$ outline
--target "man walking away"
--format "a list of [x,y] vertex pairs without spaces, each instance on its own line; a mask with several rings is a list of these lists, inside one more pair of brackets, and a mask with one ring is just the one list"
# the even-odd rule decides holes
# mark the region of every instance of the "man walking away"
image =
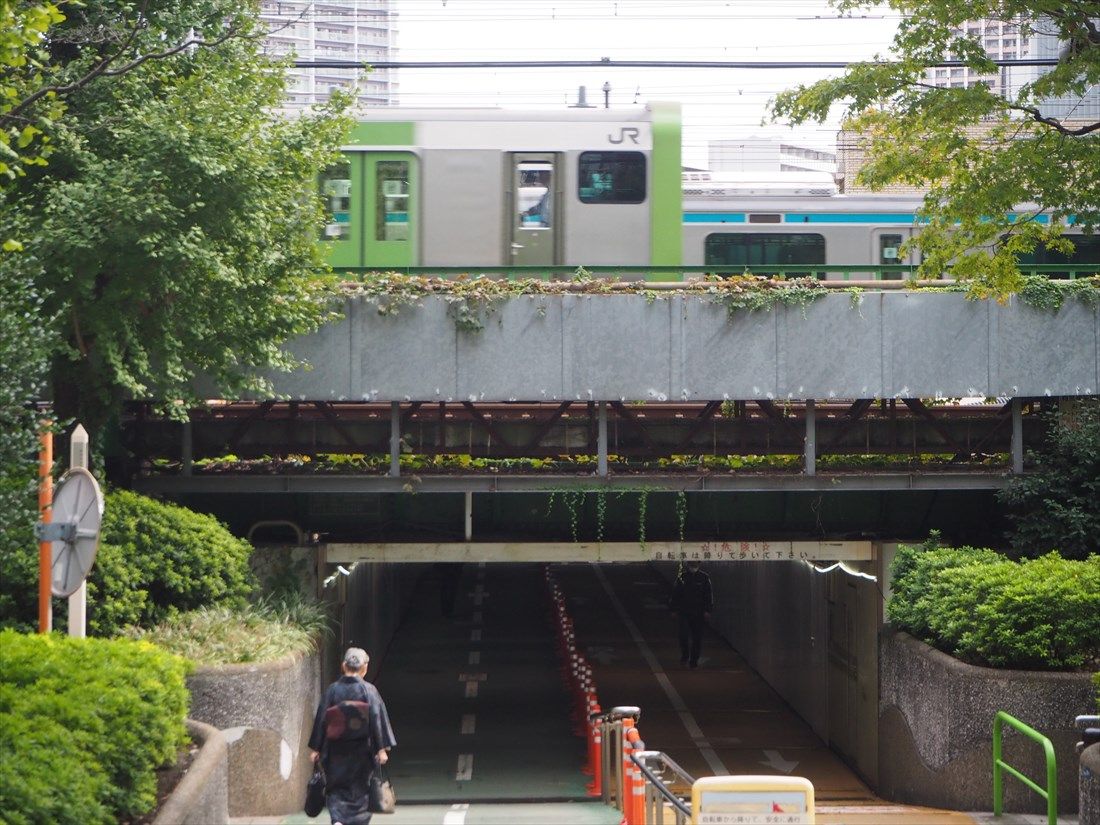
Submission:
[[383,700],[375,686],[365,681],[369,659],[364,649],[352,647],[346,651],[342,665],[342,676],[327,688],[317,709],[309,744],[313,762],[321,761],[326,777],[326,802],[333,825],[367,825],[371,818],[368,806],[370,776],[377,767],[388,762],[388,750],[397,744]]
[[704,625],[714,608],[711,580],[709,575],[701,569],[700,561],[687,561],[675,582],[670,604],[671,609],[679,615],[679,637],[681,654],[680,663],[694,668],[698,666]]

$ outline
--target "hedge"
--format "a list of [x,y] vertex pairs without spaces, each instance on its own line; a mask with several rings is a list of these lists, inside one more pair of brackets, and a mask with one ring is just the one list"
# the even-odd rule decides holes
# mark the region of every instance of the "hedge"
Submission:
[[130,624],[149,628],[176,614],[207,605],[242,606],[255,585],[248,565],[251,544],[232,535],[216,518],[126,491],[117,491],[107,496],[101,545],[89,579],[88,626],[95,635],[114,635]]
[[893,592],[888,609],[893,625],[964,661],[983,666],[1036,670],[1074,670],[1100,666],[1100,556],[1094,555],[1082,561],[1066,560],[1054,552],[1032,560],[1013,561],[992,551],[967,548],[900,547],[893,565]]
[[[209,605],[242,606],[256,587],[248,562],[252,548],[248,542],[234,537],[223,524],[213,517],[127,491],[116,491],[106,494],[100,546],[88,580],[88,628],[90,635],[114,636],[130,625],[148,628],[182,612]],[[0,626],[31,632],[37,626],[38,548],[33,544],[0,557]],[[64,615],[64,600],[54,600],[55,620]]]
[[0,636],[0,818],[12,825],[36,823],[113,823],[151,811],[156,802],[156,768],[173,763],[187,739],[184,721],[190,698],[184,682],[191,665],[147,643],[125,640],[73,639],[56,635],[25,635],[6,629]]

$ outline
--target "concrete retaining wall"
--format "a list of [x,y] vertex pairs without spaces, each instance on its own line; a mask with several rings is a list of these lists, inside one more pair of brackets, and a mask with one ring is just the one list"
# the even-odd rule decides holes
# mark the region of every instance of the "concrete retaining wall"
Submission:
[[318,400],[423,401],[595,400],[664,401],[992,396],[1091,395],[1100,387],[1100,310],[1071,299],[1057,312],[1034,309],[1013,296],[1005,303],[967,300],[965,295],[902,291],[864,294],[857,300],[843,293],[825,295],[806,307],[777,306],[767,311],[738,311],[733,317],[709,296],[663,295],[653,302],[642,295],[520,296],[494,304],[480,333],[458,330],[446,296],[430,296],[393,314],[381,315],[372,299],[348,299],[344,318],[287,346],[314,368],[271,376],[276,391],[287,397]]
[[290,814],[301,811],[307,779],[311,772],[307,745],[314,711],[320,699],[319,655],[315,654],[289,656],[273,662],[198,668],[187,680],[192,697],[191,717],[222,730],[228,746],[229,812],[230,816]]
[[1083,751],[1080,758],[1079,799],[1079,825],[1100,825],[1100,744],[1095,744]]
[[222,732],[211,726],[188,718],[187,728],[193,739],[200,744],[200,749],[187,772],[159,811],[153,825],[222,825],[229,821],[228,800],[228,752],[226,739]]
[[[997,710],[1006,712],[1052,739],[1058,767],[1059,812],[1070,813],[1078,809],[1078,759],[1075,746],[1081,735],[1074,727],[1074,718],[1095,705],[1088,673],[1054,673],[989,669],[971,666],[944,654],[903,633],[884,628],[880,645],[879,794],[892,800],[958,810],[992,810],[992,724]],[[1046,775],[1041,746],[1020,735],[1006,730],[1003,759],[1042,785]],[[1005,811],[1045,813],[1043,800],[1013,778],[1005,776]]]

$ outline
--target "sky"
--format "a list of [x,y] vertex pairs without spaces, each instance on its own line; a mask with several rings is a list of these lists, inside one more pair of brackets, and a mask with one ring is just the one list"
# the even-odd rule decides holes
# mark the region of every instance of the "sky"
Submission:
[[[871,8],[853,18],[840,18],[827,2],[813,0],[546,0],[391,0],[397,19],[396,59],[410,61],[455,60],[586,60],[607,57],[615,60],[854,61],[887,54],[899,17],[886,7]],[[399,74],[401,105],[556,107],[575,102],[579,85],[586,85],[589,103],[604,106],[603,84],[610,83],[610,106],[657,100],[676,100],[684,104],[684,163],[704,165],[706,140],[792,133],[784,126],[761,127],[768,101],[782,89],[838,73],[822,70],[704,69],[404,69]],[[809,145],[830,149],[839,123],[799,127],[794,136]]]

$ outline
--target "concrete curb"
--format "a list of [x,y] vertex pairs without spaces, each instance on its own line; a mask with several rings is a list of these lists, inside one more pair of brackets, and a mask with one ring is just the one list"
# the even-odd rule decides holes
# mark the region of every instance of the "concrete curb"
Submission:
[[212,726],[188,718],[186,722],[188,731],[194,739],[202,743],[199,751],[187,772],[162,807],[152,825],[220,825],[229,821],[228,804],[228,745],[222,732]]

